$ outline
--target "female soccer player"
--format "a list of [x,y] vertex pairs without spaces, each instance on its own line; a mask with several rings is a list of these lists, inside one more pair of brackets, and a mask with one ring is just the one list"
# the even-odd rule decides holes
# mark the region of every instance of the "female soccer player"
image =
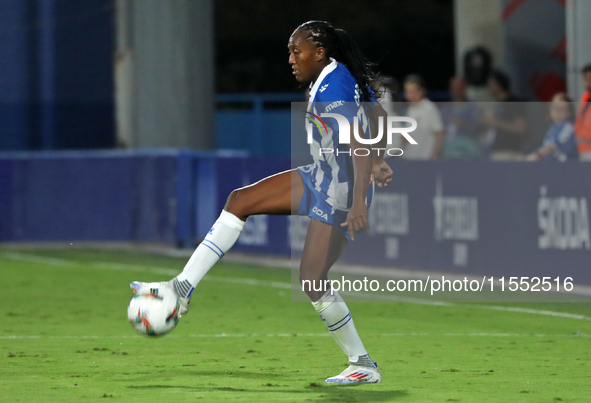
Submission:
[[[324,284],[329,270],[339,257],[349,238],[353,240],[355,231],[369,230],[366,199],[370,199],[373,189],[370,185],[372,175],[379,187],[391,182],[392,171],[383,160],[383,155],[366,155],[362,151],[355,155],[355,150],[364,146],[351,134],[351,144],[338,144],[338,127],[335,119],[327,119],[336,124],[324,133],[314,129],[311,147],[313,164],[273,175],[254,184],[233,191],[228,198],[223,211],[180,274],[170,282],[152,283],[132,282],[131,287],[136,291],[170,286],[178,294],[184,312],[188,310],[189,300],[196,286],[208,271],[235,243],[249,216],[258,214],[307,215],[312,218],[308,229],[300,265],[300,281],[309,280],[308,284]],[[318,115],[326,105],[331,105],[330,112],[344,115],[350,124],[350,133],[353,133],[354,116],[385,116],[383,109],[376,104],[372,111],[365,111],[361,101],[373,102],[370,86],[374,76],[361,52],[347,33],[323,21],[310,21],[299,26],[291,35],[288,42],[289,60],[295,80],[303,84],[310,84],[308,112]],[[350,366],[340,374],[326,379],[326,383],[380,383],[382,377],[377,365],[369,356],[357,332],[346,304],[338,293],[325,287],[319,292],[315,286],[305,290],[315,308],[327,325],[332,336],[348,357]],[[361,119],[356,129],[360,135],[369,132],[367,118]],[[319,154],[320,147],[336,149],[333,153]]]

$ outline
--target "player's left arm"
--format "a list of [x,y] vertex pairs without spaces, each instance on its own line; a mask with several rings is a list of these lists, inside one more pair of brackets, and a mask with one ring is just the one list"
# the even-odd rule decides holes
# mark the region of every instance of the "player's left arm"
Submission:
[[[384,160],[384,156],[386,152],[387,145],[387,136],[384,130],[384,134],[378,143],[375,144],[373,155],[372,171],[374,178],[374,180],[379,187],[388,186],[392,179],[393,172],[389,165]],[[377,136],[379,129],[379,120],[382,119],[384,129],[386,126],[388,114],[378,102],[375,102],[372,108],[369,109],[367,113],[369,118],[371,128],[370,132]]]
[[[351,240],[354,240],[354,231],[367,231],[369,227],[367,216],[367,207],[365,201],[369,187],[372,170],[372,155],[366,155],[362,152],[358,153],[361,155],[355,155],[355,150],[359,148],[366,148],[352,135],[350,147],[352,154],[354,173],[353,200],[351,208],[345,222],[341,226],[347,226]],[[358,124],[357,130],[361,136],[363,132],[361,125]],[[354,124],[351,124],[350,129],[352,134],[354,129]]]
[[[383,127],[386,128],[387,118],[388,114],[378,102],[370,104],[372,106],[367,108],[367,117],[368,115],[371,130],[370,131],[372,135],[376,136],[379,131],[379,122],[381,118]],[[375,144],[373,154],[373,158],[375,162],[379,162],[383,160],[385,153],[385,149],[387,146],[387,136],[385,132],[379,142]]]

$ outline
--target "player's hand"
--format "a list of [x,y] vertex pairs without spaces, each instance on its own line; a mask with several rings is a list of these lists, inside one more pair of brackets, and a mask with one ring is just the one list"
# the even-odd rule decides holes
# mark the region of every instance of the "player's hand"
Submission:
[[363,201],[354,202],[347,216],[347,220],[340,225],[343,227],[348,227],[348,232],[351,240],[354,240],[354,231],[365,231],[369,230],[369,224],[367,218],[367,207]]
[[387,163],[383,160],[380,162],[374,163],[372,168],[372,172],[374,180],[379,187],[388,186],[391,181],[392,183],[392,178],[393,172]]

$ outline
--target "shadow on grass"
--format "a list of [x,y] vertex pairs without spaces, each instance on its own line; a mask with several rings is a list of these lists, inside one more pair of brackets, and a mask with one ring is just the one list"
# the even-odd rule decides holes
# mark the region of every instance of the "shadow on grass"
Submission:
[[[185,389],[197,392],[234,392],[258,394],[275,393],[297,395],[310,395],[309,398],[315,401],[326,402],[378,402],[393,401],[407,396],[407,392],[403,390],[367,390],[363,388],[367,385],[322,385],[312,384],[303,389],[294,390],[292,389],[280,389],[279,385],[269,385],[259,389],[249,389],[226,387],[207,387],[175,385],[156,385],[128,386],[128,388],[135,389]],[[267,386],[276,386],[271,389]]]

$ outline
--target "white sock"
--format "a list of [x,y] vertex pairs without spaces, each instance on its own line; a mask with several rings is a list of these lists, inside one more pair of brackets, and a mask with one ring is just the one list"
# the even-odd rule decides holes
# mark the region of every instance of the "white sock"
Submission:
[[312,303],[318,313],[327,326],[331,335],[344,352],[349,358],[349,362],[355,364],[364,356],[368,356],[366,351],[355,327],[348,308],[338,292],[333,291],[329,288],[323,296],[317,301]]
[[217,220],[209,231],[205,238],[196,249],[182,271],[173,281],[175,291],[182,297],[190,297],[195,287],[218,260],[222,258],[227,251],[232,247],[238,238],[246,222],[241,220],[233,214],[223,210]]

